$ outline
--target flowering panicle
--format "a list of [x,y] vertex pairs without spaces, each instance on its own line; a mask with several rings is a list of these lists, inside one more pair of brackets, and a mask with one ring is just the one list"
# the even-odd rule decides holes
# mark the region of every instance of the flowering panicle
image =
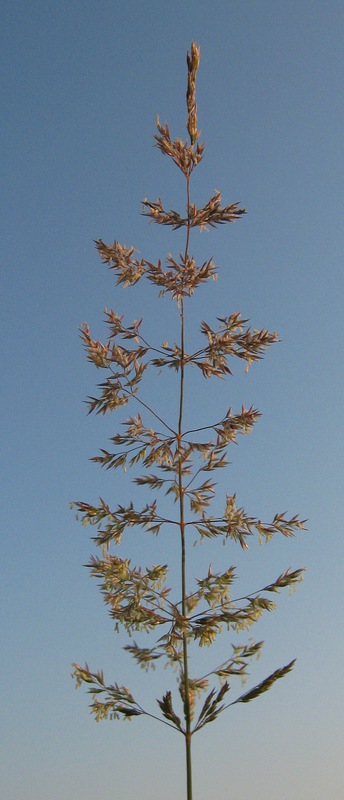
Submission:
[[[306,526],[298,516],[277,513],[266,523],[237,504],[235,492],[227,493],[220,517],[211,510],[216,491],[215,471],[226,467],[228,450],[240,435],[250,434],[261,414],[253,405],[233,411],[231,406],[221,417],[210,421],[197,418],[197,397],[193,407],[195,422],[192,430],[184,425],[185,381],[191,367],[196,367],[205,379],[231,377],[234,363],[257,364],[270,346],[278,341],[277,333],[253,328],[237,311],[217,318],[216,325],[201,321],[199,346],[188,348],[185,332],[186,301],[200,286],[217,278],[217,268],[209,255],[199,264],[190,252],[190,232],[240,220],[246,211],[236,202],[223,205],[219,190],[199,209],[190,199],[190,175],[203,157],[204,145],[199,143],[196,97],[196,77],[200,60],[200,48],[193,43],[187,57],[187,129],[191,143],[171,139],[169,127],[157,121],[156,145],[182,172],[186,180],[186,207],[183,213],[165,209],[160,198],[155,202],[143,200],[143,214],[158,224],[185,231],[185,251],[174,257],[171,253],[155,263],[139,255],[137,250],[115,241],[111,246],[99,239],[95,242],[101,259],[116,276],[116,283],[131,288],[144,278],[178,303],[179,339],[174,344],[149,342],[144,333],[141,318],[129,324],[114,309],[104,309],[108,333],[105,342],[93,339],[87,323],[81,326],[81,337],[89,360],[105,374],[95,397],[88,398],[89,411],[104,415],[130,403],[135,408],[92,461],[107,470],[134,469],[134,482],[139,490],[153,493],[152,502],[119,504],[112,507],[102,498],[96,505],[81,501],[74,503],[83,524],[95,528],[94,541],[102,555],[92,556],[88,565],[91,575],[97,578],[116,631],[124,628],[133,639],[123,647],[144,671],[162,662],[176,670],[179,698],[173,698],[170,689],[158,701],[159,717],[141,706],[125,686],[106,684],[102,673],[74,664],[76,684],[87,683],[92,697],[91,709],[97,720],[108,717],[129,719],[139,715],[149,715],[184,734],[186,743],[188,800],[192,800],[190,745],[192,735],[217,717],[230,704],[251,702],[292,669],[294,661],[272,672],[266,679],[228,704],[225,699],[236,677],[246,680],[249,662],[259,656],[263,643],[234,644],[230,653],[204,676],[189,674],[190,644],[209,647],[225,629],[234,635],[250,629],[263,615],[276,607],[270,596],[285,588],[293,589],[303,579],[303,569],[286,570],[270,583],[236,598],[234,591],[236,568],[228,562],[222,572],[214,572],[210,565],[204,578],[195,578],[193,586],[186,589],[186,545],[189,540],[216,540],[246,549],[254,536],[264,543],[276,536],[290,537]],[[180,550],[180,587],[171,580],[168,565],[133,566],[130,559],[119,554],[118,548],[130,540],[134,527],[156,536],[167,527]],[[166,367],[177,374],[178,418],[171,420],[165,411],[147,403],[141,384],[151,369],[163,375]],[[220,688],[209,688],[210,680],[220,680]],[[172,513],[167,513],[166,496],[172,500]]]

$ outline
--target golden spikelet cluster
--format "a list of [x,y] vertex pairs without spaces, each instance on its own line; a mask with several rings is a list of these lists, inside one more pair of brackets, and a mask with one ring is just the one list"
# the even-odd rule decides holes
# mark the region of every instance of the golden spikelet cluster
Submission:
[[188,178],[194,168],[202,159],[204,148],[204,144],[196,143],[201,133],[197,127],[196,84],[196,76],[200,60],[200,48],[192,41],[191,48],[191,53],[187,53],[188,77],[187,94],[186,94],[188,114],[187,127],[191,143],[190,145],[179,138],[172,141],[168,125],[162,126],[157,116],[156,124],[159,133],[155,135],[156,144],[163,154],[170,156],[176,165],[180,168],[184,175]]
[[196,76],[200,61],[200,48],[192,41],[191,48],[191,52],[187,54],[188,77],[187,96],[187,104],[188,114],[187,129],[190,136],[191,143],[193,146],[199,137],[200,133],[197,128],[197,116],[196,93]]

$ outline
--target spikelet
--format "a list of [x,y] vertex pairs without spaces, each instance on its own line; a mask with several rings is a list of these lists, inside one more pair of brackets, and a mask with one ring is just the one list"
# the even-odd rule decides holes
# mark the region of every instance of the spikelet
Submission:
[[187,125],[187,129],[190,136],[191,143],[193,146],[199,137],[200,133],[197,128],[196,85],[196,75],[200,61],[200,49],[193,41],[191,47],[191,53],[187,53],[188,78],[187,95],[186,94],[187,101],[188,116]]

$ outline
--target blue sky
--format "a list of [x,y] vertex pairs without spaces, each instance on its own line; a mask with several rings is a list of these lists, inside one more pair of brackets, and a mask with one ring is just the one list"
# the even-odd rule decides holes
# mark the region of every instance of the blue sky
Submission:
[[[218,492],[234,491],[247,512],[266,519],[283,510],[309,518],[308,531],[292,541],[279,540],[243,554],[234,549],[195,548],[191,551],[190,576],[204,563],[237,563],[241,582],[249,590],[265,584],[287,568],[307,567],[306,581],[293,596],[280,595],[277,611],[252,632],[267,642],[260,662],[253,668],[249,686],[297,656],[295,671],[262,697],[245,707],[234,707],[194,742],[195,800],[205,800],[212,793],[237,800],[256,799],[341,800],[343,781],[342,493],[343,479],[343,224],[343,6],[341,2],[262,0],[241,2],[105,2],[3,1],[1,41],[2,125],[2,220],[1,337],[3,348],[1,400],[3,472],[2,635],[3,796],[8,800],[102,800],[184,796],[183,739],[147,720],[96,724],[88,714],[86,693],[74,691],[70,675],[72,660],[104,668],[109,680],[127,684],[149,702],[168,688],[171,677],[166,673],[145,677],[120,649],[126,640],[115,635],[95,584],[82,566],[93,549],[86,530],[77,524],[68,507],[71,499],[97,500],[99,493],[114,505],[133,492],[126,476],[103,474],[89,461],[116,428],[118,419],[86,417],[85,397],[93,392],[98,376],[83,357],[77,326],[86,319],[97,337],[104,335],[103,307],[111,307],[133,319],[144,315],[148,332],[160,341],[175,336],[176,309],[145,286],[126,292],[115,287],[111,274],[99,263],[93,239],[131,243],[151,259],[180,251],[181,235],[149,224],[140,214],[140,200],[161,196],[168,208],[182,205],[185,191],[178,171],[151,146],[156,114],[169,123],[173,136],[185,136],[186,51],[193,39],[202,47],[197,96],[200,125],[207,150],[195,175],[192,195],[199,205],[220,188],[226,202],[241,201],[249,213],[243,220],[214,232],[194,236],[191,247],[198,258],[212,256],[221,269],[219,279],[190,304],[188,335],[194,336],[201,320],[240,311],[257,327],[277,328],[281,340],[247,376],[239,367],[226,386],[190,381],[187,390],[190,413],[208,420],[209,409],[255,404],[263,414],[251,437],[245,437],[230,455],[232,464]],[[133,536],[132,558],[143,565],[155,555],[147,537]],[[174,558],[174,541],[157,544],[159,558]],[[157,390],[162,402],[169,404],[169,386]]]

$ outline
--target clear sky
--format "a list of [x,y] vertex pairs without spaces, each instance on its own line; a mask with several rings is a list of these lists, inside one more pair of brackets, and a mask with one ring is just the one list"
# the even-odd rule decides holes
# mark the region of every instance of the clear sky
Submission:
[[[172,681],[167,672],[146,678],[120,649],[126,638],[116,636],[96,586],[83,567],[94,547],[68,508],[72,498],[96,503],[100,493],[113,505],[130,496],[131,488],[126,476],[104,474],[89,461],[116,428],[117,418],[87,417],[83,398],[92,393],[99,375],[87,364],[78,338],[78,325],[86,319],[97,337],[104,335],[103,306],[125,313],[129,321],[144,315],[151,336],[172,339],[176,308],[146,286],[122,292],[99,261],[93,239],[131,243],[151,259],[180,251],[180,234],[148,224],[140,214],[140,200],[161,197],[168,208],[180,206],[185,191],[177,169],[152,146],[156,114],[169,123],[173,136],[185,136],[186,52],[193,38],[201,47],[197,100],[206,151],[194,180],[194,199],[201,204],[218,188],[227,202],[241,201],[249,214],[235,224],[193,237],[192,248],[198,257],[213,257],[221,276],[190,305],[189,332],[197,330],[200,321],[240,310],[255,326],[278,330],[281,341],[246,376],[240,366],[226,385],[189,383],[188,398],[204,421],[211,408],[254,404],[263,414],[253,433],[230,452],[231,466],[218,491],[234,491],[248,513],[267,519],[284,509],[308,519],[308,532],[242,553],[236,548],[193,548],[190,574],[196,574],[201,562],[236,563],[247,592],[270,581],[287,568],[307,567],[306,581],[293,596],[280,595],[277,610],[252,631],[267,642],[261,660],[253,669],[248,687],[297,656],[294,672],[253,703],[230,710],[194,740],[195,800],[216,796],[231,800],[291,800],[341,800],[343,783],[343,439],[343,5],[339,0],[266,0],[178,2],[91,0],[3,0],[1,33],[2,135],[1,405],[3,478],[2,523],[2,654],[3,796],[4,800],[124,800],[184,797],[183,738],[149,720],[95,723],[88,713],[86,692],[75,692],[70,675],[73,660],[104,668],[108,680],[126,684],[151,703]],[[147,536],[133,536],[132,555],[135,564],[154,558]],[[162,403],[169,403],[163,384],[159,390]],[[167,557],[173,557],[173,542],[168,542]]]

